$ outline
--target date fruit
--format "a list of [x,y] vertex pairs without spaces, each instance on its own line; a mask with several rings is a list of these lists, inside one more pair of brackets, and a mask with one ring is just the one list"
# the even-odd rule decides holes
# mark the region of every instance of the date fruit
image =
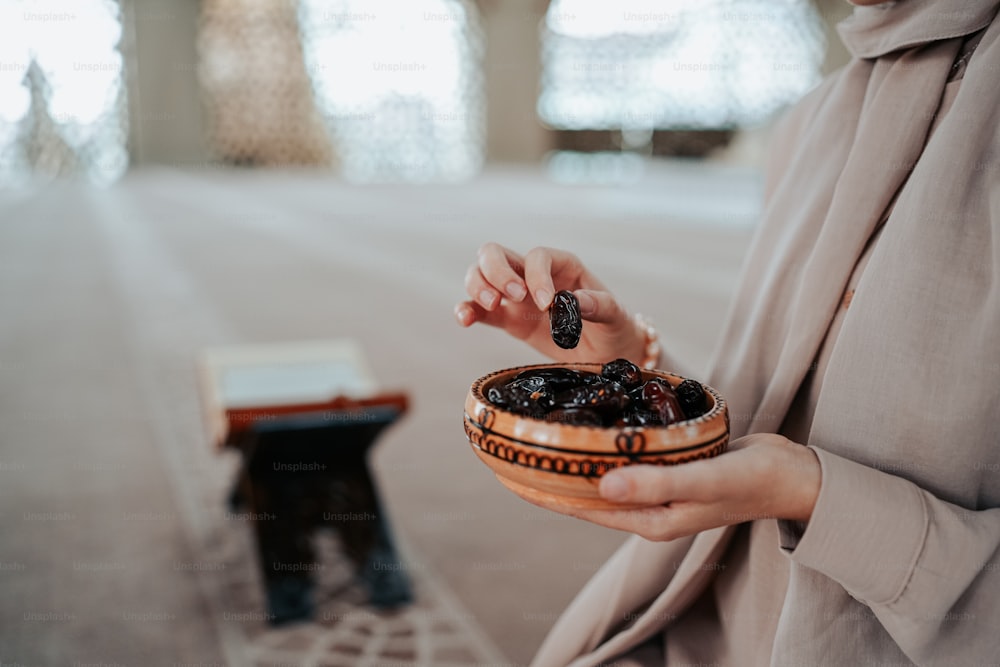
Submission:
[[523,371],[516,376],[514,381],[529,381],[545,387],[554,393],[585,384],[586,377],[594,374],[580,372],[575,370],[563,368],[544,368]]
[[488,387],[485,396],[492,404],[525,416],[572,425],[593,426],[665,426],[700,416],[707,411],[708,401],[703,387],[694,380],[686,379],[675,388],[664,380],[656,377],[644,381],[642,371],[628,360],[617,359],[603,365],[600,373],[558,367],[526,369],[505,383]]
[[578,301],[574,294],[566,289],[557,292],[549,308],[550,328],[552,340],[562,349],[574,349],[579,342],[582,332],[582,320]]
[[626,391],[619,383],[612,381],[606,381],[599,384],[589,384],[575,387],[559,393],[553,397],[553,403],[556,408],[570,409],[575,408],[585,408],[593,411],[612,422],[627,406],[628,399]]
[[487,398],[494,404],[521,414],[538,418],[543,418],[554,406],[552,394],[546,388],[535,382],[515,380],[501,387],[491,387],[487,392]]
[[703,387],[696,381],[690,379],[686,379],[674,389],[675,393],[686,418],[693,419],[702,415],[707,411],[707,399]]
[[634,364],[625,358],[620,358],[602,365],[601,377],[617,382],[630,391],[637,388],[642,385],[643,381],[641,370]]
[[642,386],[642,402],[650,414],[651,423],[657,425],[668,425],[685,420],[685,416],[675,393],[668,383],[658,379],[651,379]]

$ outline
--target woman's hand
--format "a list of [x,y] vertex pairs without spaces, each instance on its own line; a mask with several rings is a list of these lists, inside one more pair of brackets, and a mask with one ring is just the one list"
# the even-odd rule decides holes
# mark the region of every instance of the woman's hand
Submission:
[[[477,260],[466,273],[465,288],[470,299],[455,306],[455,317],[464,328],[480,322],[503,330],[557,361],[607,361],[621,356],[641,364],[645,343],[644,336],[638,326],[614,297],[581,263],[578,258],[568,252],[547,248],[534,248],[523,257],[509,249],[494,243],[487,243],[479,249]],[[555,345],[551,338],[547,311],[555,293],[560,290],[572,290],[579,301],[582,318],[586,321],[580,342],[575,349],[565,350]]]
[[753,434],[734,441],[727,452],[717,457],[666,467],[643,465],[628,466],[608,473],[602,478],[599,489],[605,499],[618,502],[644,505],[638,509],[608,510],[586,510],[536,503],[543,507],[604,526],[637,534],[651,541],[667,541],[721,526],[768,518],[809,521],[822,483],[820,463],[812,451],[781,436],[770,434]]

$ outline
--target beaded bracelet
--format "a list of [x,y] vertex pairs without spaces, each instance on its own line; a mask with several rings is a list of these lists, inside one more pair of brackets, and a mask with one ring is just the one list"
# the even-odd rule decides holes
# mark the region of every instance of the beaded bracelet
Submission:
[[661,348],[657,331],[651,322],[641,314],[637,313],[634,316],[634,320],[643,332],[645,341],[643,357],[641,364],[642,369],[651,370],[655,369],[660,360]]

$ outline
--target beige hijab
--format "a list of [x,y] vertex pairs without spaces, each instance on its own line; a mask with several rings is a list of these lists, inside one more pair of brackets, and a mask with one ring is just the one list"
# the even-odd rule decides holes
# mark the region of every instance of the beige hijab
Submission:
[[[1000,135],[1000,22],[995,21],[999,0],[906,0],[856,10],[838,29],[855,59],[811,94],[785,121],[769,172],[766,206],[708,380],[726,396],[731,406],[733,435],[777,431],[825,335],[856,262],[891,202],[893,208],[836,341],[808,440],[825,467],[821,503],[879,498],[886,509],[847,525],[847,533],[873,542],[898,525],[923,541],[907,572],[873,575],[866,570],[865,543],[823,545],[831,553],[800,565],[795,548],[789,593],[777,636],[775,655],[790,661],[852,660],[871,657],[862,641],[850,646],[852,636],[881,636],[915,662],[935,662],[954,656],[996,659],[1000,574],[983,572],[983,563],[999,557],[1000,477],[987,462],[1000,463]],[[724,527],[663,545],[632,538],[609,560],[558,621],[533,662],[536,667],[581,667],[611,660],[664,629],[704,591],[733,531]],[[988,27],[967,68],[954,105],[928,143],[927,135],[964,37]],[[871,629],[837,628],[823,607],[843,609],[859,600],[869,608]],[[968,623],[941,623],[955,609],[971,616]]]

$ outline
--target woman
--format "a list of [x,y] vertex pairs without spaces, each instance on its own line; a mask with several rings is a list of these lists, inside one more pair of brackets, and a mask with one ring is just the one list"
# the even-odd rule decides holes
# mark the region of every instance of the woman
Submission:
[[[591,581],[558,621],[534,660],[536,667],[703,664],[996,664],[1000,657],[1000,161],[1000,25],[997,0],[906,0],[859,8],[838,28],[854,59],[811,94],[784,120],[768,171],[765,209],[707,381],[726,396],[733,413],[732,450],[719,457],[672,468],[630,467],[605,475],[599,489],[607,499],[646,503],[642,512],[573,511],[580,518],[635,533]],[[458,304],[455,316],[464,327],[477,322],[502,328],[558,360],[604,360],[622,356],[641,362],[650,342],[644,330],[573,255],[538,248],[524,255],[488,243],[466,277],[469,300]],[[575,290],[585,317],[584,339],[575,351],[557,350],[537,316],[559,288]],[[663,356],[657,366],[676,367]]]

